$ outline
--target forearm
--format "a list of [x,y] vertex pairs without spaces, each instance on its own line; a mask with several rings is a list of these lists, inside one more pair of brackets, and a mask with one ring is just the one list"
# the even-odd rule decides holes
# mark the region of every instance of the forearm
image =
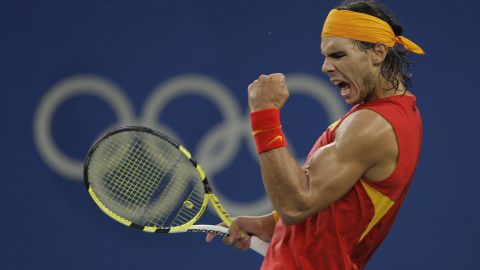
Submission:
[[276,222],[274,217],[272,213],[261,216],[242,216],[236,217],[234,221],[230,227],[230,231],[231,237],[230,241],[234,241],[240,234],[245,233],[250,235],[254,235],[263,240],[269,242],[273,235],[275,228]]
[[283,133],[281,124],[279,111],[283,106],[289,95],[285,83],[285,78],[283,74],[272,74],[267,76],[262,75],[248,87],[249,97],[249,106],[251,113],[251,118],[252,134],[254,137],[259,155],[263,181],[267,192],[273,205],[278,212],[283,222],[287,223],[300,221],[305,209],[309,209],[311,200],[309,200],[310,191],[309,180],[307,176],[294,158],[288,153],[286,139]]
[[271,213],[260,217],[261,221],[262,221],[263,227],[267,237],[264,239],[261,240],[267,241],[269,242],[273,236],[276,224],[277,223],[273,213]]
[[304,219],[307,209],[309,209],[307,197],[309,193],[309,188],[308,177],[293,157],[289,153],[287,147],[283,147],[260,154],[260,163],[263,182],[267,193],[275,209],[279,214],[283,222],[287,224],[292,223],[296,223]]

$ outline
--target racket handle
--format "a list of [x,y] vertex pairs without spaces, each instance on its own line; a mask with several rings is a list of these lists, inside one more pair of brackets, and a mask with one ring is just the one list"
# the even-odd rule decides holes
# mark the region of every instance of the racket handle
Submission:
[[262,240],[255,236],[252,236],[250,240],[250,248],[258,253],[263,256],[265,256],[267,250],[269,245],[270,244]]
[[[228,236],[229,234],[228,228],[222,227],[223,226],[211,225],[194,225],[185,231],[190,232],[196,232],[211,233],[220,236]],[[255,251],[259,254],[263,256],[265,256],[269,243],[266,242],[262,240],[255,236],[252,236],[250,240],[250,249],[251,249]],[[181,231],[176,231],[179,232],[183,232]]]

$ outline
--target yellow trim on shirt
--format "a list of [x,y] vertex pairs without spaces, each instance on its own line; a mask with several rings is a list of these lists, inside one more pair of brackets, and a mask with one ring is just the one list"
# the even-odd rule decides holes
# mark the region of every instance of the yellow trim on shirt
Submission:
[[381,219],[396,202],[392,200],[387,196],[378,191],[366,183],[362,180],[360,180],[368,195],[374,207],[375,212],[373,217],[365,230],[362,234],[359,241],[360,242]]
[[271,212],[272,216],[274,217],[275,223],[276,224],[277,224],[280,218],[278,212],[274,210],[274,211]]
[[332,130],[335,129],[338,124],[339,124],[340,120],[340,119],[336,121],[329,126],[328,129]]

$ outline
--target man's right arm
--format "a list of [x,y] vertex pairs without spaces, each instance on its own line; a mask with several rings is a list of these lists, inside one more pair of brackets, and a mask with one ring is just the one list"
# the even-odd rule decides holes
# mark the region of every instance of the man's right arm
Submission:
[[[269,242],[272,238],[276,223],[273,214],[266,214],[268,215],[258,216],[253,217],[251,216],[240,216],[235,218],[229,229],[230,236],[224,238],[223,240],[225,244],[231,245],[238,249],[247,250],[249,249],[251,236],[254,235],[264,241]],[[214,235],[208,233],[206,240],[208,242],[212,241]],[[222,222],[221,226],[225,226]]]

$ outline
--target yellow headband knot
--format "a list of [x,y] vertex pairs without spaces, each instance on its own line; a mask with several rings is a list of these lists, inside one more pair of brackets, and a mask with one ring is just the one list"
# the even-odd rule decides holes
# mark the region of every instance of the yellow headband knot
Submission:
[[374,43],[383,43],[392,48],[397,43],[402,44],[405,49],[417,54],[425,55],[425,53],[422,48],[410,40],[402,36],[396,36],[388,23],[374,16],[348,10],[342,10],[332,9],[328,15],[325,22],[322,33],[322,37],[331,37],[333,36],[342,37],[359,41]]

